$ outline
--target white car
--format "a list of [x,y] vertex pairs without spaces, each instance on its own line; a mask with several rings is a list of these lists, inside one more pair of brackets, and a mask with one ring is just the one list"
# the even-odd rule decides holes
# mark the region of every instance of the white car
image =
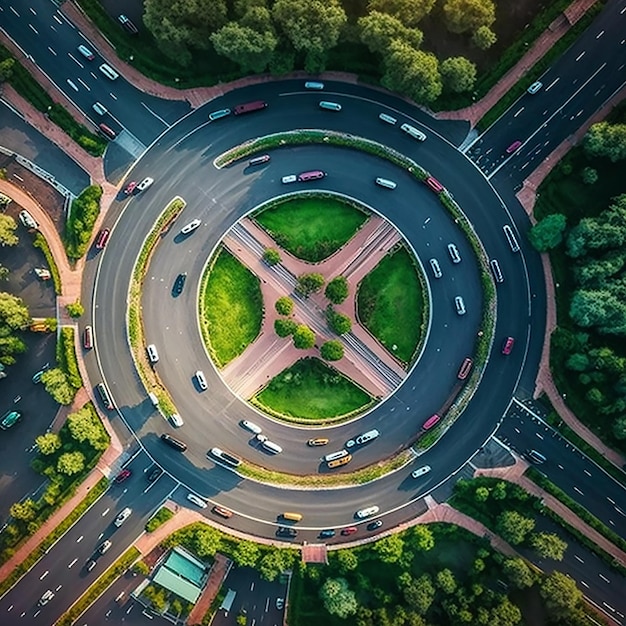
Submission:
[[191,233],[201,225],[201,220],[196,218],[184,226],[181,230],[181,234],[185,235]]
[[287,184],[291,183],[296,182],[298,176],[294,175],[288,175],[282,177],[281,181],[283,184]]
[[243,428],[251,432],[256,435],[257,435],[261,434],[262,430],[263,429],[251,421],[245,420],[241,420],[240,424]]
[[276,599],[276,609],[281,610],[284,608],[284,599],[280,597]]
[[441,278],[442,276],[442,272],[439,264],[437,259],[433,258],[429,260],[429,262],[435,278]]
[[201,370],[197,370],[194,375],[198,385],[201,390],[203,391],[208,389],[208,385],[204,374]]
[[23,209],[19,214],[19,218],[23,225],[27,228],[34,229],[38,229],[38,224],[29,212]]
[[46,590],[39,600],[38,603],[39,606],[43,606],[49,602],[56,595],[50,590]]
[[146,177],[138,184],[137,188],[136,188],[138,192],[141,192],[146,190],[154,183],[154,179],[150,177]]
[[114,521],[114,525],[119,528],[128,518],[132,513],[132,509],[128,507],[127,507],[121,511]]
[[187,494],[187,499],[191,502],[202,508],[206,508],[208,503],[198,496],[192,493]]
[[361,519],[372,516],[378,513],[380,509],[375,505],[357,511],[355,515],[356,517]]
[[419,468],[411,473],[412,478],[417,478],[422,476],[430,472],[432,468],[428,465],[426,465],[420,468]]

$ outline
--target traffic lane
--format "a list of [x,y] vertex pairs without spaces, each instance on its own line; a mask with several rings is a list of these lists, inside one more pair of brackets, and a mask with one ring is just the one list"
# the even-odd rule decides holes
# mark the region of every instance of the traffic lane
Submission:
[[497,436],[522,454],[531,449],[537,450],[547,458],[546,462],[535,468],[544,474],[568,495],[584,507],[610,528],[622,536],[626,533],[626,507],[622,506],[626,499],[626,489],[574,447],[556,431],[528,414],[520,407],[513,408],[498,430]]
[[[57,619],[126,549],[143,531],[143,527],[157,505],[165,499],[174,486],[174,482],[167,476],[163,477],[148,486],[146,480],[132,480],[122,485],[112,486],[48,552],[0,601],[0,615],[10,611],[12,615],[24,613],[31,614],[37,610],[37,602],[46,589],[52,589],[57,595],[46,607],[46,614]],[[97,559],[97,565],[93,572],[86,572],[84,566],[102,542],[107,538],[111,540],[113,545],[104,555]],[[126,506],[133,508],[133,513],[118,530],[112,523],[116,515]],[[145,456],[136,463],[148,465]]]

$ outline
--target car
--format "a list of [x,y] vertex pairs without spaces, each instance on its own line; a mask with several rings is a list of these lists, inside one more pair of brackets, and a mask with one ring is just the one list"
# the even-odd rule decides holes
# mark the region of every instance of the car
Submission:
[[380,510],[378,506],[374,505],[356,511],[355,516],[360,519],[366,518],[376,514]]
[[456,310],[458,315],[464,315],[466,312],[466,310],[463,298],[460,296],[455,296],[454,301]]
[[255,440],[260,443],[264,443],[264,442],[268,441],[268,437],[265,434],[259,433],[255,435]]
[[159,478],[163,473],[163,471],[160,467],[156,466],[153,466],[147,473],[147,479],[149,482],[153,482]]
[[383,521],[381,520],[375,520],[367,525],[367,530],[369,531],[373,531],[379,528],[383,525]]
[[341,531],[341,535],[343,536],[347,536],[355,533],[358,531],[358,527],[354,526],[350,526],[350,527],[343,528]]
[[93,331],[91,325],[86,325],[83,334],[83,347],[85,350],[89,350],[93,348]]
[[115,139],[117,137],[117,133],[112,129],[104,123],[100,123],[98,126],[99,130],[106,136],[111,139]]
[[457,264],[461,262],[461,257],[459,252],[458,249],[455,244],[451,243],[450,242],[447,246],[448,251],[451,259],[454,264]]
[[326,462],[329,469],[333,469],[348,464],[352,459],[352,454],[347,454],[349,455]]
[[315,81],[307,81],[304,86],[306,89],[323,90],[324,88],[324,83]]
[[207,502],[195,494],[194,493],[190,493],[187,495],[187,499],[191,502],[202,508],[207,508]]
[[327,530],[322,530],[319,534],[320,539],[321,538],[331,538],[335,536],[336,532],[334,529],[325,529]]
[[430,189],[436,193],[441,193],[444,189],[443,185],[436,179],[431,176],[426,178],[424,182]]
[[341,111],[342,107],[340,104],[334,102],[324,101],[320,101],[319,103],[319,107],[323,109],[335,111]]
[[426,420],[422,426],[423,431],[424,430],[428,430],[432,428],[441,420],[441,416],[438,414],[434,414]]
[[272,454],[279,454],[283,451],[282,447],[275,443],[270,441],[265,438],[265,441],[262,441],[261,444],[264,450]]
[[387,124],[394,125],[397,123],[397,119],[385,113],[380,113],[378,117],[382,121],[386,122]]
[[284,608],[284,599],[280,597],[279,596],[276,600],[276,609],[281,610]]
[[200,390],[204,391],[208,389],[208,385],[204,374],[202,370],[197,370],[194,374],[194,376],[200,389]]
[[414,478],[418,478],[430,472],[431,471],[431,467],[429,465],[425,465],[415,470],[410,475]]
[[311,170],[313,171],[308,171],[298,174],[297,179],[300,182],[304,182],[322,179],[326,176],[326,172],[319,170]]
[[124,193],[125,195],[129,195],[133,194],[137,186],[137,182],[135,181],[130,181],[124,189]]
[[424,141],[428,138],[423,132],[411,125],[407,123],[403,123],[400,127],[400,129],[415,139],[419,141]]
[[85,58],[90,61],[94,60],[95,56],[93,52],[88,48],[82,44],[77,47],[77,49],[81,55]]
[[103,106],[100,102],[96,102],[92,105],[92,109],[99,115],[102,116],[107,115],[108,111],[104,105]]
[[95,248],[98,250],[104,249],[110,235],[110,229],[106,228],[100,231],[97,236],[95,242]]
[[174,295],[177,296],[181,294],[183,290],[185,283],[187,275],[188,273],[184,272],[179,274],[175,280],[174,285],[172,290]]
[[38,603],[39,606],[43,606],[47,604],[49,601],[55,597],[55,593],[48,589],[43,594],[39,600]]
[[294,528],[289,527],[279,526],[276,532],[277,535],[280,536],[292,538],[297,536],[297,530]]
[[536,450],[532,449],[525,453],[526,457],[532,462],[537,464],[541,464],[547,462],[547,458],[542,454]]
[[157,349],[155,345],[156,344],[150,344],[146,346],[146,352],[149,360],[151,364],[155,364],[159,361],[159,357]]
[[492,270],[495,279],[498,284],[504,282],[504,277],[502,271],[498,262],[495,258],[490,261],[490,266]]
[[429,260],[429,263],[433,272],[433,274],[435,278],[441,278],[442,276],[442,272],[439,264],[437,259],[433,258]]
[[375,178],[375,183],[380,186],[389,189],[395,189],[397,185],[398,184],[394,181],[387,179],[379,177]]
[[241,459],[217,447],[212,447],[207,453],[206,457],[212,460],[212,456],[218,459],[222,462],[234,468],[238,467],[241,463]]
[[119,528],[128,518],[132,514],[132,510],[130,507],[126,507],[117,516],[114,521],[114,525]]
[[142,192],[146,190],[154,183],[154,179],[150,177],[145,177],[137,186],[137,191]]
[[502,346],[502,350],[501,350],[503,355],[510,355],[512,351],[515,342],[515,338],[508,336],[503,342]]
[[160,434],[160,439],[166,444],[178,451],[183,452],[187,450],[187,446],[184,442],[177,439],[166,433]]
[[330,439],[326,438],[312,438],[314,439],[309,439],[307,443],[308,446],[323,446],[328,444]]
[[516,140],[511,144],[507,147],[506,152],[507,154],[511,154],[515,152],[522,144],[522,142],[518,140]]
[[118,19],[119,23],[131,34],[138,34],[138,29],[134,23],[124,14],[119,14]]
[[96,567],[97,563],[98,562],[94,559],[89,559],[86,564],[85,567],[85,569],[89,572],[90,572]]
[[112,543],[110,540],[106,540],[97,548],[97,552],[102,555],[103,555],[109,550],[112,545]]
[[19,214],[19,218],[24,227],[31,229],[38,229],[39,225],[29,212],[25,210],[21,210]]
[[258,435],[262,432],[262,428],[254,423],[250,421],[246,420],[241,420],[240,422],[240,426],[256,435]]
[[209,114],[208,118],[211,122],[212,121],[228,116],[232,113],[230,109],[221,109],[223,110],[218,110],[213,112]]
[[264,163],[269,162],[271,158],[270,155],[265,154],[267,155],[263,155],[254,158],[249,161],[249,165],[252,166],[260,165]]
[[7,411],[2,417],[0,421],[0,429],[5,430],[9,429],[13,426],[21,419],[22,415],[19,411]]
[[198,228],[201,224],[201,220],[196,218],[184,226],[183,227],[180,231],[182,235],[186,235],[192,232]]
[[346,442],[345,448],[349,448],[348,449],[357,445],[362,445],[376,438],[380,435],[379,431],[377,429],[373,429],[356,437]]
[[32,376],[32,383],[37,384],[41,382],[41,379],[47,368],[43,368]]
[[286,175],[281,178],[281,182],[284,184],[289,184],[297,181],[297,176],[295,175]]
[[120,483],[124,482],[132,476],[132,471],[129,469],[122,469],[118,474],[114,480],[114,482],[119,484]]
[[503,226],[503,231],[505,235],[512,252],[519,252],[520,248],[519,244],[516,238],[510,225],[507,224]]
[[456,377],[460,380],[465,380],[469,374],[471,370],[473,365],[473,361],[470,357],[466,357],[463,361]]
[[528,87],[527,92],[532,95],[536,94],[543,87],[543,83],[540,81],[536,81]]
[[169,417],[170,421],[171,421],[173,426],[177,428],[182,427],[184,423],[184,422],[181,416],[177,413],[172,413]]
[[233,512],[226,508],[219,505],[215,505],[212,509],[212,512],[222,517],[227,519],[233,516]]

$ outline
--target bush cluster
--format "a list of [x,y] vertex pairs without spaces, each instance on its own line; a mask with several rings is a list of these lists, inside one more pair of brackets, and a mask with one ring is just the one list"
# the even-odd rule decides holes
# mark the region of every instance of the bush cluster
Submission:
[[87,250],[92,236],[93,229],[100,211],[100,201],[102,194],[102,188],[96,185],[92,185],[84,189],[81,193],[72,203],[69,217],[66,223],[64,235],[64,242],[67,254],[70,259],[76,260],[83,256]]

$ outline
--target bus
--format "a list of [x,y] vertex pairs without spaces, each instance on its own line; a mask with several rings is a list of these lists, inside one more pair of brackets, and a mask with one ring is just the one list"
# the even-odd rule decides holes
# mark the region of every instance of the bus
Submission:
[[101,400],[105,407],[109,410],[113,410],[114,407],[108,390],[104,383],[99,383],[97,386],[97,390],[100,396]]
[[238,105],[234,107],[233,112],[234,115],[238,115],[261,110],[268,106],[265,101],[258,100]]

